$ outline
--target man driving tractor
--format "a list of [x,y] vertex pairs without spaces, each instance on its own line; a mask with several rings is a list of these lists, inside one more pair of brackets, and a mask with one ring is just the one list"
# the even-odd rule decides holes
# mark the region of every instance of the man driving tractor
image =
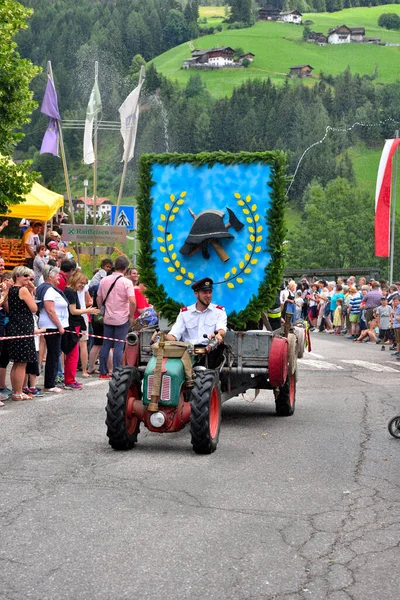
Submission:
[[191,286],[194,292],[196,299],[195,303],[187,307],[182,308],[169,334],[165,334],[165,340],[186,342],[196,345],[206,345],[209,341],[204,337],[205,333],[209,339],[217,338],[219,344],[223,343],[227,327],[227,316],[224,307],[212,303],[213,280],[209,278],[205,278],[196,282]]

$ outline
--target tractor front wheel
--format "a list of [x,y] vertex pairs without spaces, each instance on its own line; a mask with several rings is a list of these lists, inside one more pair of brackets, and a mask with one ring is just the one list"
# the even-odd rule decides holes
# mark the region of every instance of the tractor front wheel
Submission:
[[106,415],[107,434],[109,442],[113,449],[118,450],[127,450],[132,449],[136,442],[140,427],[140,422],[133,412],[133,405],[134,401],[141,398],[141,383],[140,374],[137,368],[128,366],[124,366],[115,370],[110,381],[107,397]]
[[191,441],[194,451],[198,454],[210,454],[216,450],[218,441],[221,419],[221,400],[218,373],[211,371],[205,371],[198,374],[195,379],[193,388],[190,395],[191,415],[190,419],[191,433]]
[[295,371],[293,374],[289,374],[284,384],[275,394],[276,412],[278,416],[292,416],[295,410],[296,388],[296,381],[297,375]]

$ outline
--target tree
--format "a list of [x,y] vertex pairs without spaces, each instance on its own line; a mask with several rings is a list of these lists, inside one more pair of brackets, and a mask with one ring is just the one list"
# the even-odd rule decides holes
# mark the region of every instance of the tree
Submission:
[[234,57],[236,60],[238,59],[240,55],[244,54],[244,51],[242,47],[238,47],[234,49]]
[[39,71],[31,62],[20,58],[14,38],[18,31],[27,27],[26,19],[33,13],[14,0],[1,0],[0,9],[0,151],[0,167],[0,212],[5,213],[8,205],[19,203],[22,199],[21,195],[26,193],[31,189],[35,176],[28,171],[30,163],[26,162],[15,165],[11,163],[9,158],[12,154],[14,148],[22,138],[23,134],[18,132],[23,125],[30,122],[30,114],[37,104],[32,100],[33,92],[28,88],[31,81]]
[[153,93],[156,89],[160,87],[161,83],[161,78],[153,63],[150,64],[147,70],[144,85],[145,90],[149,93]]
[[206,86],[203,82],[201,76],[197,73],[191,75],[184,91],[185,96],[188,98],[194,97],[199,95],[202,93]]
[[249,24],[254,24],[254,17],[252,0],[230,0],[231,11],[230,18],[229,17],[230,22],[239,22]]
[[378,22],[379,27],[384,27],[389,30],[393,29],[394,30],[399,30],[400,28],[400,17],[398,14],[394,13],[384,13],[379,17]]
[[338,168],[338,176],[344,179],[347,179],[350,183],[355,184],[356,182],[356,178],[352,161],[347,151],[339,161]]
[[326,6],[325,0],[314,0],[314,8],[316,12],[326,12],[327,9]]
[[135,75],[140,72],[141,68],[141,66],[146,66],[146,62],[144,58],[139,54],[137,54],[133,57],[130,68],[130,73],[131,75]]
[[304,213],[300,226],[288,234],[287,267],[307,269],[312,268],[344,268],[359,267],[376,264],[374,253],[373,231],[374,223],[374,201],[366,192],[342,178],[338,178],[329,182],[325,188],[315,181],[310,184],[304,193]]
[[169,48],[173,47],[182,43],[186,41],[190,38],[190,30],[187,24],[183,14],[179,10],[173,9],[169,11],[165,28],[165,35],[167,39],[168,45]]

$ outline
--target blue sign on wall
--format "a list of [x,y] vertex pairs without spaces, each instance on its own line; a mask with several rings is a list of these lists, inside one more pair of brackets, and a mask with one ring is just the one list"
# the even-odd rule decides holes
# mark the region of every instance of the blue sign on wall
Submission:
[[[131,231],[135,229],[135,206],[120,206],[116,226],[125,226],[128,231]],[[111,211],[110,224],[114,225],[116,210],[117,207],[115,205],[111,207]]]

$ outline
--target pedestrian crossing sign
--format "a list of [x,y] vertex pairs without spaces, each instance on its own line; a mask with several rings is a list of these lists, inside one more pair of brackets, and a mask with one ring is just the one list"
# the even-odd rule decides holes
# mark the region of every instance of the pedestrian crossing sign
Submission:
[[[118,217],[116,225],[119,226],[124,226],[129,231],[136,230],[135,223],[135,207],[126,205],[127,206],[120,206],[118,214]],[[114,225],[116,210],[117,207],[115,205],[111,207],[110,224]]]

